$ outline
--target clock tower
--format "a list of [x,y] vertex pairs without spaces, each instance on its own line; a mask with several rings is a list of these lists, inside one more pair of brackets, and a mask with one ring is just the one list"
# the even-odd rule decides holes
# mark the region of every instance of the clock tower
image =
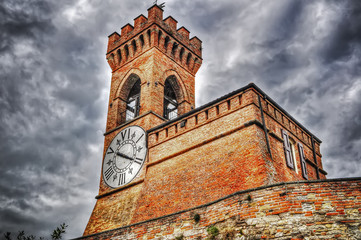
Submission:
[[[184,27],[177,28],[177,21],[171,16],[163,19],[163,9],[156,4],[148,9],[148,16],[140,15],[134,19],[134,25],[127,24],[121,28],[121,35],[115,32],[110,35],[106,57],[112,71],[112,75],[99,190],[97,201],[81,239],[144,239],[163,238],[170,239],[187,237],[194,239],[210,237],[208,229],[213,228],[217,225],[223,229],[222,235],[229,240],[230,230],[239,235],[244,233],[242,229],[258,228],[269,229],[265,225],[255,224],[259,221],[270,222],[272,226],[285,216],[295,216],[301,213],[308,217],[312,215],[311,210],[320,207],[303,206],[324,191],[316,185],[316,195],[308,184],[326,181],[327,172],[323,171],[320,148],[322,142],[258,87],[253,82],[195,109],[195,76],[202,63],[202,43],[197,37],[189,38],[189,31]],[[223,222],[233,222],[235,228],[223,228]],[[311,222],[329,222],[317,218]],[[304,197],[306,191],[310,192],[310,196]],[[270,235],[268,230],[261,237]],[[297,183],[299,187],[289,186]],[[296,217],[297,224],[302,224]],[[275,233],[283,231],[278,229]]]
[[173,119],[188,112],[195,107],[195,75],[202,63],[202,51],[201,42],[197,37],[189,38],[189,31],[184,27],[177,28],[177,22],[171,15],[163,20],[163,9],[156,4],[148,9],[148,18],[141,14],[134,19],[134,26],[127,24],[121,28],[121,34],[114,32],[109,37],[106,58],[110,66],[112,73],[105,138],[101,179],[97,201],[84,233],[87,235],[131,224],[134,215],[136,215],[138,201],[143,192],[148,159],[147,148],[147,130]]

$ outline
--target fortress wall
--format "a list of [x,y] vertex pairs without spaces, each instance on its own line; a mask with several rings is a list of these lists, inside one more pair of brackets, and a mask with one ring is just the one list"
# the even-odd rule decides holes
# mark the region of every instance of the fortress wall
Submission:
[[[222,239],[361,239],[361,178],[349,178],[347,179],[336,179],[281,183],[238,192],[217,200],[194,208],[157,218],[112,230],[79,238],[80,239],[183,239]],[[219,233],[212,237],[212,230]],[[195,215],[199,215],[199,223],[195,219]]]

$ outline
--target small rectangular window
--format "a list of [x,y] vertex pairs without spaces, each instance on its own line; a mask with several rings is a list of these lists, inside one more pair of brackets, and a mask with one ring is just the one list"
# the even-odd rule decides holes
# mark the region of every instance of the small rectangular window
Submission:
[[299,154],[300,156],[300,160],[302,172],[302,176],[306,179],[308,179],[307,167],[305,158],[304,153],[304,149],[302,144],[300,143],[298,143]]
[[285,153],[286,163],[289,168],[294,169],[294,165],[293,152],[294,150],[292,145],[291,144],[288,133],[284,130],[282,128],[282,135],[284,142],[284,149]]

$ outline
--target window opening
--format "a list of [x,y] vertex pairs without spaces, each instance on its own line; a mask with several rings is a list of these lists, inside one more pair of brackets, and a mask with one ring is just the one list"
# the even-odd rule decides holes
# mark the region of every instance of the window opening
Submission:
[[184,48],[182,47],[180,51],[179,57],[181,61],[182,60],[184,52]]
[[140,79],[138,79],[131,89],[127,99],[126,114],[126,121],[132,120],[133,119],[139,115],[140,101]]
[[132,43],[133,50],[133,54],[135,54],[137,50],[137,48],[135,40],[133,40]]
[[167,36],[165,39],[164,46],[165,50],[167,50],[168,45],[170,40],[171,39]]
[[303,145],[300,143],[298,143],[300,159],[302,174],[302,176],[306,179],[308,179],[307,167],[306,162],[306,158],[305,158]]
[[176,43],[174,43],[172,49],[171,54],[174,55],[178,46],[178,44]]
[[120,64],[122,59],[121,52],[121,51],[119,48],[117,51],[118,63]]
[[295,149],[296,143],[293,139],[289,137],[289,141],[291,152],[291,157],[292,165],[294,166],[294,170],[295,170],[297,174],[298,172],[298,170],[297,165],[295,161],[296,157],[296,153]]
[[127,60],[129,56],[129,52],[128,45],[125,45],[124,50],[125,50],[126,60]]
[[286,163],[289,168],[294,169],[294,148],[292,143],[289,138],[288,132],[282,129],[282,134],[284,142],[284,149],[285,153]]
[[144,46],[144,39],[143,35],[140,35],[140,40],[142,49]]
[[149,29],[147,32],[147,33],[149,45],[151,44],[151,33]]
[[191,58],[191,55],[192,54],[188,53],[187,60],[186,59],[186,63],[188,66]]
[[162,35],[162,31],[159,31],[158,34],[158,45],[160,45],[160,43]]
[[176,118],[178,115],[178,109],[177,111],[178,105],[178,101],[177,103],[175,92],[169,80],[167,79],[165,83],[164,92],[164,116],[165,118],[170,120]]

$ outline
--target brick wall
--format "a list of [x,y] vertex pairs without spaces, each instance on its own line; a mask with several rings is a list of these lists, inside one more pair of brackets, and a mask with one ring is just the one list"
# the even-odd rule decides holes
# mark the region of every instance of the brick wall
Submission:
[[[361,239],[361,178],[319,180],[304,182],[295,182],[281,183],[238,192],[221,198],[209,203],[172,214],[119,228],[101,233],[83,237],[78,239],[183,239],[203,239],[207,238],[212,239],[211,231],[219,233],[213,239]],[[199,222],[195,221],[195,215],[199,215]]]
[[[143,15],[138,16],[134,22],[134,26],[127,24],[121,30],[121,34],[114,33],[109,36],[107,59],[113,72],[112,77],[108,109],[108,116],[104,144],[104,152],[116,134],[127,126],[136,125],[148,131],[148,144],[149,148],[146,163],[136,178],[128,185],[115,189],[110,188],[101,177],[98,199],[84,233],[86,235],[144,221],[180,211],[211,202],[238,191],[288,181],[296,181],[306,179],[302,173],[300,152],[296,145],[302,143],[305,157],[303,165],[307,167],[308,179],[325,179],[326,172],[322,169],[320,146],[321,142],[265,94],[255,85],[251,84],[199,108],[193,110],[195,102],[194,77],[201,64],[201,41],[196,37],[189,39],[189,31],[183,27],[177,29],[177,22],[172,16],[163,20],[163,11],[159,6],[155,5],[148,9],[148,18]],[[168,122],[163,116],[164,88],[167,78],[175,79],[172,83],[179,104],[178,111],[179,117]],[[132,87],[140,78],[140,105],[139,116],[126,124],[120,114],[125,111],[127,98]],[[296,147],[293,149],[294,167],[290,168],[286,163],[284,147],[284,134],[285,130]]]
[[[288,181],[303,180],[300,169],[290,169],[286,164],[281,133],[281,129],[286,127],[273,119],[265,111],[266,128],[269,135],[272,158],[268,152],[258,98],[260,92],[255,86],[251,85],[241,91],[231,94],[208,105],[192,111],[180,118],[162,124],[148,131],[148,156],[145,165],[138,176],[130,184],[115,190],[110,189],[101,179],[100,188],[100,195],[86,230],[85,235],[151,219],[207,203],[238,191]],[[144,116],[131,123],[138,125],[148,122]],[[308,137],[308,131],[297,126],[299,132]],[[307,142],[303,142],[306,151],[311,151]],[[317,179],[315,174],[309,173],[309,179]],[[277,108],[278,114],[283,117],[287,115]],[[131,198],[132,206],[125,202],[126,198]],[[299,165],[299,158],[295,153],[295,162]],[[125,222],[118,219],[119,214],[123,215]],[[291,118],[288,122],[297,125]],[[289,129],[289,134],[293,136],[293,130]],[[113,135],[118,131],[114,131],[108,135]],[[308,163],[308,168],[312,170],[312,166]],[[109,195],[109,191],[117,191]]]

